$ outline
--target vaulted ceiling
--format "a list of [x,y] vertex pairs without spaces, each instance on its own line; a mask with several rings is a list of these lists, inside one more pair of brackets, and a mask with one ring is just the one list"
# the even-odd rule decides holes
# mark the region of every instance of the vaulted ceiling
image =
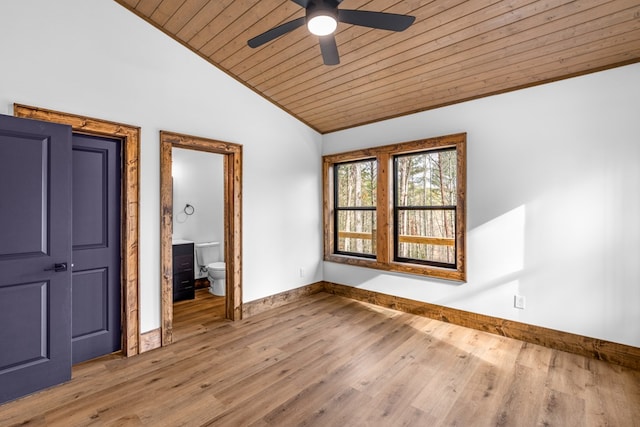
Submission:
[[247,40],[279,24],[304,16],[304,9],[291,0],[114,0],[230,75],[321,133],[326,133],[463,101],[640,61],[640,2],[636,0],[509,0],[344,0],[339,8],[378,11],[416,16],[416,22],[405,31],[398,33],[361,27],[340,23],[336,33],[340,65],[328,66],[323,64],[317,37],[310,34],[304,26],[256,49],[248,47]]

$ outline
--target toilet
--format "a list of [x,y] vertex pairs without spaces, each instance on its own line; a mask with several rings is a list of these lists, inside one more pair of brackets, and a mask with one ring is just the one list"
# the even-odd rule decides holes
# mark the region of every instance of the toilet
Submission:
[[225,263],[221,261],[220,242],[204,242],[195,244],[196,257],[198,265],[201,271],[207,271],[208,279],[210,283],[209,292],[214,295],[219,296],[224,296],[226,289],[226,270]]

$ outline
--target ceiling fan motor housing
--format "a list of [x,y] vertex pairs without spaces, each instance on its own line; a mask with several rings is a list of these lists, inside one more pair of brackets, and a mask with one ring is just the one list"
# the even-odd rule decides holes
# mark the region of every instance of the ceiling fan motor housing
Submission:
[[328,16],[333,18],[337,23],[338,19],[338,6],[339,2],[336,0],[313,0],[308,3],[306,9],[306,23],[308,24],[311,19],[317,16]]

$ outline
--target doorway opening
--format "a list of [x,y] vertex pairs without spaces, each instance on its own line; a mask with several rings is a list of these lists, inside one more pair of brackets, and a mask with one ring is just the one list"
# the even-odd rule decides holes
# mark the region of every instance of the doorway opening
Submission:
[[242,185],[242,145],[170,132],[160,131],[160,150],[161,228],[160,232],[161,250],[161,285],[162,347],[173,342],[173,267],[172,250],[173,216],[172,153],[174,147],[223,155],[224,195],[224,258],[226,265],[225,302],[225,318],[231,320],[240,320],[242,316],[242,255],[241,246],[242,242],[241,227]]
[[122,316],[121,320],[122,336],[122,353],[127,357],[139,354],[139,307],[138,303],[139,295],[138,283],[139,195],[139,176],[140,128],[118,123],[72,114],[30,106],[14,104],[14,116],[62,124],[70,125],[74,133],[114,138],[122,141],[121,151],[123,159],[122,180],[121,211],[121,294]]
[[172,151],[173,227],[172,239],[173,247],[173,342],[180,341],[200,332],[203,325],[225,320],[225,290],[226,286],[224,256],[224,155],[202,151],[173,147]]

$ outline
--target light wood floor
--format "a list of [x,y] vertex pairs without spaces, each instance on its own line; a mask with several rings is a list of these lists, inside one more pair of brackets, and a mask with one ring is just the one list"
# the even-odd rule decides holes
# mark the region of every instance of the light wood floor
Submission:
[[0,407],[0,425],[67,426],[103,425],[204,426],[441,426],[638,426],[640,422],[640,372],[581,357],[322,293],[235,323],[208,317],[206,304],[220,304],[207,297],[200,308],[191,306],[192,314],[181,313],[182,305],[176,306],[177,343],[128,359],[113,355],[75,366],[71,382]]
[[213,322],[225,322],[225,297],[215,296],[208,292],[208,288],[196,289],[196,298],[193,300],[185,300],[173,303],[173,341],[177,342],[207,330],[207,326]]

